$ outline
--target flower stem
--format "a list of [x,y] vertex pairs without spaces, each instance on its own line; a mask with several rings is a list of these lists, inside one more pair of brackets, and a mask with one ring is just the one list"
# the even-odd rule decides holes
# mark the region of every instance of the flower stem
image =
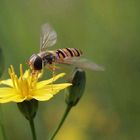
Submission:
[[1,124],[0,128],[1,126],[1,131],[3,136],[3,140],[7,140],[5,132],[4,126],[1,122],[0,126]]
[[5,131],[4,125],[2,121],[3,121],[3,116],[2,107],[0,105],[0,117],[1,115],[0,122],[0,128],[2,133],[3,139],[3,140],[7,140],[6,136]]
[[37,140],[36,135],[34,123],[34,121],[35,120],[31,119],[29,121],[32,134],[33,140]]
[[68,115],[72,107],[73,106],[67,105],[67,107],[60,122],[57,127],[53,134],[49,139],[49,140],[53,140],[58,132],[62,126]]

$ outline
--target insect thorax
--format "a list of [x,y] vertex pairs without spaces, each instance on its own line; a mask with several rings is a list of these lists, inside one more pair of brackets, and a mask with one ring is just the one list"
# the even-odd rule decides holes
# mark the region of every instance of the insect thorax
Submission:
[[55,53],[53,51],[49,51],[45,52],[45,51],[38,54],[42,59],[42,62],[44,66],[48,64],[53,64],[51,63],[55,62],[56,58]]

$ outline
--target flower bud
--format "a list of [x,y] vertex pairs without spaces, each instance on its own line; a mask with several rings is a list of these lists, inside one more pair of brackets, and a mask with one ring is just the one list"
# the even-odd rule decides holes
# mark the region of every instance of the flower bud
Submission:
[[84,92],[85,88],[86,80],[86,76],[85,71],[79,68],[76,68],[73,73],[70,81],[68,81],[72,83],[72,86],[69,87],[69,92],[70,93],[66,94],[66,100],[65,100],[68,105],[71,106],[75,106],[78,102],[82,96]]
[[34,99],[30,100],[26,100],[20,103],[17,103],[18,107],[20,111],[25,117],[28,121],[29,120],[34,119],[35,116],[38,108],[38,101]]

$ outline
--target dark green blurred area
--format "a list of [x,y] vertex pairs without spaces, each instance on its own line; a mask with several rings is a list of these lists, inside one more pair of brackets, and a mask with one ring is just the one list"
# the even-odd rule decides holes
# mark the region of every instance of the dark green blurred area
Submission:
[[[54,48],[72,47],[82,49],[85,57],[98,63],[103,65],[106,70],[102,72],[87,71],[87,82],[86,91],[83,97],[77,106],[71,112],[59,134],[57,135],[56,140],[128,140],[138,140],[140,137],[140,95],[139,91],[140,71],[140,20],[139,16],[140,10],[140,2],[137,0],[126,0],[122,1],[118,0],[86,0],[88,1],[80,0],[38,0],[16,0],[12,1],[8,0],[0,0],[0,46],[3,50],[5,59],[5,73],[3,78],[8,78],[7,69],[11,63],[16,69],[18,71],[20,62],[27,68],[28,68],[25,62],[33,53],[37,53],[39,50],[39,38],[41,25],[48,22],[54,27],[58,35],[58,41]],[[47,140],[48,136],[51,134],[61,117],[65,108],[64,98],[64,94],[60,94],[48,102],[41,102],[37,116],[35,120],[37,129],[38,140]],[[4,123],[8,140],[31,140],[31,135],[28,123],[19,112],[15,103],[2,104]]]

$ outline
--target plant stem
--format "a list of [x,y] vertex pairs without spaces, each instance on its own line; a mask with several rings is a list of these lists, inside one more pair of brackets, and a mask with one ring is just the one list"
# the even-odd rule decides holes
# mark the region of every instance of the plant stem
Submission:
[[1,115],[0,122],[0,126],[3,138],[3,140],[7,140],[4,127],[3,120],[3,114],[1,104],[0,106],[0,117]]
[[58,132],[62,126],[68,115],[72,107],[72,106],[67,105],[67,107],[60,122],[57,127],[53,134],[49,139],[49,140],[53,140]]
[[36,135],[34,123],[34,121],[35,120],[31,119],[28,121],[30,122],[30,126],[32,133],[33,140],[37,140]]

